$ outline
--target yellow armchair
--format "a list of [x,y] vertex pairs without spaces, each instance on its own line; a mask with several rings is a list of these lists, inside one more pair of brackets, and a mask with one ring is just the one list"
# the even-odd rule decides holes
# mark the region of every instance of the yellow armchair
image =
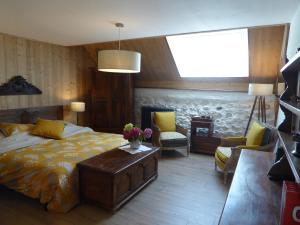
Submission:
[[[151,112],[151,124],[153,132],[152,137],[152,142],[153,146],[159,146],[161,151],[169,150],[184,149],[186,150],[186,156],[189,156],[190,150],[190,142],[188,136],[188,130],[176,124],[175,117],[174,118],[174,125],[173,130],[167,131],[163,129],[160,128],[158,124],[156,124],[155,115],[155,113],[171,113],[169,112]],[[174,114],[175,116],[175,112],[173,112]]]
[[[241,150],[244,149],[264,151],[273,151],[277,141],[277,132],[276,128],[269,126],[265,124],[261,125],[255,122],[254,122],[251,127],[246,137],[226,137],[221,139],[221,145],[216,149],[215,156],[215,170],[220,171],[224,173],[224,182],[226,185],[229,172],[230,173],[234,173],[240,154]],[[257,132],[257,127],[259,132],[256,136],[255,132]],[[249,136],[252,139],[249,142]],[[254,143],[261,143],[259,145]],[[256,140],[259,139],[259,141]]]

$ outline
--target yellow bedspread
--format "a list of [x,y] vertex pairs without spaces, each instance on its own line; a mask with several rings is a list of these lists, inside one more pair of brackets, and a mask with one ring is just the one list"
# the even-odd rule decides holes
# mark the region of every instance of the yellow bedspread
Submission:
[[79,202],[78,187],[78,173],[76,168],[76,164],[81,161],[119,146],[128,142],[123,139],[121,135],[105,133],[88,132],[75,135],[62,140],[53,140],[45,144],[36,145],[31,147],[10,151],[6,153],[0,154],[0,183],[25,195],[34,198],[39,198],[41,203],[47,204],[47,209],[58,212],[67,212]]

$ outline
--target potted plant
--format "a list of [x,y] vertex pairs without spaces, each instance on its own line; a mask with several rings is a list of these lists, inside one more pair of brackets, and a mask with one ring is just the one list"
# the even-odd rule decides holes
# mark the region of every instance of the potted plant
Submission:
[[129,123],[125,125],[123,131],[123,138],[129,141],[130,145],[130,148],[134,149],[138,149],[141,144],[143,140],[150,138],[152,135],[152,131],[150,128],[146,128],[143,132],[140,128],[134,126],[132,123]]

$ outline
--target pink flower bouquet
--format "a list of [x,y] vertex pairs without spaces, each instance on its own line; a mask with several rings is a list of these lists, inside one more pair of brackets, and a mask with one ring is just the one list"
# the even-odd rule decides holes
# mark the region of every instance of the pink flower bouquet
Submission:
[[132,123],[129,123],[125,125],[123,131],[123,138],[129,141],[129,142],[140,141],[150,138],[152,135],[152,131],[150,128],[146,128],[143,132],[140,128],[134,126]]

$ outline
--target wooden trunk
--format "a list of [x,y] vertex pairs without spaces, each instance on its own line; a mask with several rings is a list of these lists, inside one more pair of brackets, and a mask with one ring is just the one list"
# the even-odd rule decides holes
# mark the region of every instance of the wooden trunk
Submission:
[[154,180],[158,176],[157,171],[158,157],[157,148],[154,148],[150,151],[144,152],[132,155],[126,152],[119,150],[113,150],[93,157],[78,164],[79,170],[79,174],[80,192],[81,200],[96,203],[105,209],[114,210],[118,209],[123,204],[150,182]]

